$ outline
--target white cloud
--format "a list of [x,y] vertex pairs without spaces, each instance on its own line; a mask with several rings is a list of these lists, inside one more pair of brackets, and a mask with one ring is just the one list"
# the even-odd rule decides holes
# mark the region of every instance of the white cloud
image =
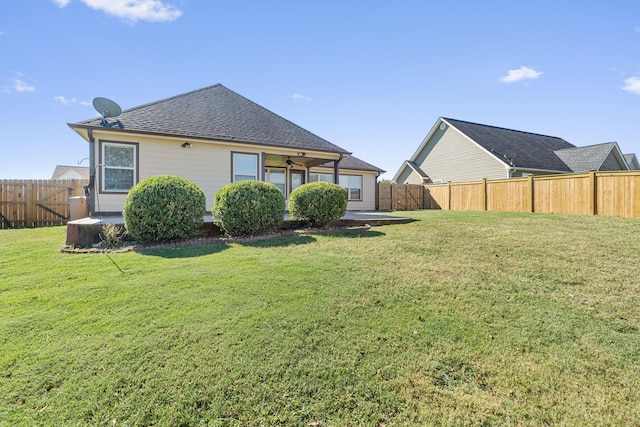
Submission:
[[21,92],[33,92],[36,90],[34,86],[28,83],[21,79],[16,78],[15,80],[14,78],[14,87],[16,91]]
[[75,98],[67,98],[63,96],[54,96],[53,100],[60,103],[64,105],[82,105],[84,106],[91,105],[91,103],[86,101],[79,101]]
[[528,79],[535,79],[542,75],[543,73],[527,67],[522,66],[517,69],[508,70],[507,75],[500,78],[500,81],[506,83],[511,83],[520,81]]
[[23,92],[36,92],[36,87],[26,81],[26,77],[23,73],[16,72],[14,77],[9,85],[3,85],[1,91],[2,93]]
[[640,34],[640,26],[638,26],[634,28],[635,33],[636,32],[639,32]]
[[[121,18],[132,23],[139,21],[160,22],[171,21],[179,18],[183,12],[174,6],[166,4],[162,1],[158,0],[80,0],[93,9],[101,11],[113,16]],[[58,1],[68,1],[66,0],[55,0]]]
[[311,100],[313,99],[308,96],[302,94],[296,93],[295,92],[292,96],[293,99],[297,101],[313,101]]
[[631,77],[624,80],[625,85],[621,87],[624,90],[630,93],[636,94],[640,95],[640,77]]
[[52,2],[58,6],[58,7],[63,8],[67,6],[70,2],[70,0],[52,0]]

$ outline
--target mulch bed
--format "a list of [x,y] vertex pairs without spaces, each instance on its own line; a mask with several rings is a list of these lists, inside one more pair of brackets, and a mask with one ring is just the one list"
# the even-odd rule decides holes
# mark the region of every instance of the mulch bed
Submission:
[[308,229],[284,230],[272,233],[257,236],[243,237],[208,237],[161,243],[152,245],[131,244],[116,248],[78,248],[66,245],[59,250],[64,253],[77,254],[95,254],[110,253],[141,252],[153,250],[170,249],[194,245],[226,243],[247,243],[272,239],[282,237],[288,237],[302,235],[316,235],[363,231],[369,230],[372,227],[368,224],[360,226],[340,226],[317,229]]

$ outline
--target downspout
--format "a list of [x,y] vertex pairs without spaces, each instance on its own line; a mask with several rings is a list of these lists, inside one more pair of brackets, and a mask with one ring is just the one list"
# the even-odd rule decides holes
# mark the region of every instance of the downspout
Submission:
[[95,141],[91,127],[88,130],[89,154],[89,182],[84,188],[85,195],[87,198],[88,215],[91,216],[95,213],[95,200],[94,202],[95,182],[96,169],[95,160]]

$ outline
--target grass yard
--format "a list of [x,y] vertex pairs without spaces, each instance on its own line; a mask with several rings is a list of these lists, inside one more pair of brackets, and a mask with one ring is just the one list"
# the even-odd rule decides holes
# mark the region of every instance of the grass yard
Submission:
[[352,426],[475,425],[517,426],[640,425],[640,219],[476,212],[423,211],[406,213],[419,221],[351,233],[280,238],[247,244],[215,244],[137,253],[72,255],[58,252],[65,239],[65,227],[0,231],[0,425],[87,426]]

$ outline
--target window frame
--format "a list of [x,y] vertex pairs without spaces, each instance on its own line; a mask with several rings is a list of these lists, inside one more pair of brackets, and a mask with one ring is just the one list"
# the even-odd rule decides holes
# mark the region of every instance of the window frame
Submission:
[[[127,194],[139,181],[139,143],[103,140],[101,140],[100,143],[99,155],[100,181],[99,192],[107,194]],[[125,147],[133,149],[133,166],[129,167],[111,167],[105,164],[106,160],[106,148],[116,146]],[[107,189],[105,176],[107,169],[128,170],[132,170],[133,174],[131,186],[127,189]]]
[[[277,186],[279,190],[281,190],[284,196],[287,197],[287,168],[279,167],[267,167],[263,170],[265,170],[265,176],[264,181],[273,184]],[[271,180],[271,176],[277,174],[282,174],[284,180],[281,182],[275,182]]]
[[[364,183],[364,179],[363,175],[353,174],[340,174],[338,181],[339,185],[346,189],[348,194],[348,201],[363,201]],[[360,183],[359,181],[360,187],[351,186],[351,178],[359,178]],[[351,191],[355,189],[359,190],[359,198],[351,198]],[[347,179],[347,186],[343,185],[341,181],[343,177]]]
[[[309,183],[316,182],[326,182],[335,183],[334,173],[314,172],[309,172]],[[314,175],[317,175],[319,179],[320,176],[331,177],[331,181],[316,179],[315,181],[313,178]]]
[[[237,182],[245,180],[253,180],[260,181],[260,173],[259,175],[260,165],[259,154],[257,153],[231,151],[231,182]],[[246,179],[236,180],[236,175],[235,170],[236,166],[235,163],[236,155],[241,156],[250,156],[255,158],[256,165],[255,170],[255,174],[252,176],[256,177],[252,179]],[[249,175],[240,175],[243,176],[251,176]]]

